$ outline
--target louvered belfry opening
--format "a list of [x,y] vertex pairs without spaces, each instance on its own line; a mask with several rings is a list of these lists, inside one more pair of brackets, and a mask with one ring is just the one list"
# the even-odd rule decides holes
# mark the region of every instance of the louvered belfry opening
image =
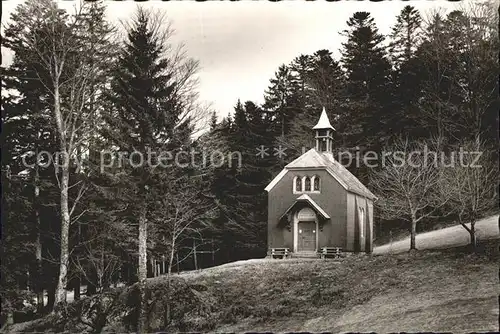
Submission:
[[319,152],[333,152],[333,133],[334,129],[329,120],[324,107],[317,124],[313,128],[316,133],[315,137],[316,143],[316,150]]

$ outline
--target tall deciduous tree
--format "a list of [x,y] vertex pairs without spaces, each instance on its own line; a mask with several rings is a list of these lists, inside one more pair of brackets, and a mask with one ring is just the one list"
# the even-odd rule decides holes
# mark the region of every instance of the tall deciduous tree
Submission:
[[477,220],[483,217],[496,207],[498,200],[496,191],[499,178],[498,166],[494,161],[493,156],[484,142],[474,140],[470,141],[464,140],[457,148],[449,159],[449,167],[444,168],[440,176],[439,190],[441,197],[447,199],[447,208],[450,212],[455,213],[458,218],[459,223],[466,229],[470,236],[470,244],[474,250],[477,243],[476,230],[475,225]]
[[370,176],[370,187],[379,198],[377,205],[381,213],[381,218],[389,220],[402,219],[410,223],[410,250],[416,250],[416,229],[419,222],[429,217],[447,202],[438,195],[441,162],[437,154],[428,154],[434,147],[438,147],[439,140],[429,147],[424,141],[410,142],[406,139],[399,138],[393,145],[386,150],[389,154],[385,156],[383,166],[377,170],[372,170]]
[[58,8],[56,3],[49,0],[39,2],[29,1],[19,6],[11,17],[12,22],[5,30],[6,45],[17,54],[29,54],[29,62],[33,65],[35,77],[43,86],[47,94],[54,126],[54,132],[57,138],[59,159],[57,169],[60,192],[60,207],[61,223],[60,246],[60,264],[56,295],[56,303],[64,302],[66,298],[65,286],[66,288],[69,259],[69,232],[71,217],[85,187],[80,188],[76,197],[71,204],[69,193],[72,164],[79,148],[90,133],[89,126],[92,115],[86,107],[91,95],[91,83],[104,66],[105,58],[94,61],[88,61],[88,55],[92,54],[92,44],[84,36],[82,29],[85,25],[82,13],[87,9],[88,4],[82,4],[74,15],[70,15]]

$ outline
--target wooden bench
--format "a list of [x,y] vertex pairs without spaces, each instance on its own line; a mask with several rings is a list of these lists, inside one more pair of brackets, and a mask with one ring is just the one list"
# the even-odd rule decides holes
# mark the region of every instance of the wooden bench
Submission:
[[276,258],[280,258],[285,259],[289,257],[290,253],[288,248],[271,248],[269,254],[272,259]]
[[342,252],[342,248],[338,247],[322,247],[320,251],[319,251],[321,259],[325,259],[329,257],[338,258],[340,258],[344,256],[344,255]]

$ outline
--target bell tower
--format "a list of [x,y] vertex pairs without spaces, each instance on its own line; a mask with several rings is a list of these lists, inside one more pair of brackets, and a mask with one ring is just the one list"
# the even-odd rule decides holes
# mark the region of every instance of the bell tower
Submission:
[[329,120],[324,107],[323,108],[321,115],[317,124],[313,128],[315,131],[316,147],[317,152],[333,153],[333,133],[334,129]]

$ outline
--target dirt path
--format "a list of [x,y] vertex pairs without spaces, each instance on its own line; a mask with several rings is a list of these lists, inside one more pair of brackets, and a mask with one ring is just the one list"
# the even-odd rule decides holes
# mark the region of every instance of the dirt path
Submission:
[[[435,249],[452,247],[457,246],[467,245],[470,241],[468,232],[460,225],[440,229],[439,230],[418,234],[416,237],[416,245],[417,249]],[[499,215],[495,215],[481,220],[476,223],[477,236],[479,240],[483,239],[496,239],[500,238],[499,224],[498,223]],[[410,250],[409,249],[410,241],[409,236],[408,238],[395,242],[377,247],[374,250],[374,254],[398,253]]]

